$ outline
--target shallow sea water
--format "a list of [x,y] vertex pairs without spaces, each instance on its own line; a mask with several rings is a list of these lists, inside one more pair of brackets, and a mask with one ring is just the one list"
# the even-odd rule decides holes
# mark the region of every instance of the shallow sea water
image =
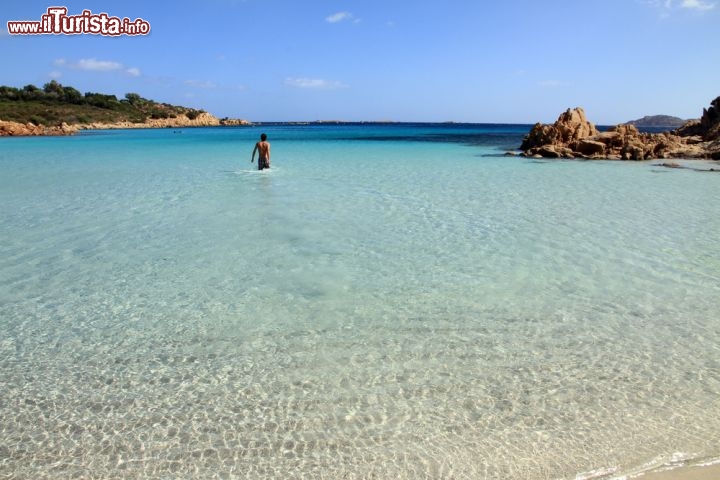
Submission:
[[720,457],[720,174],[658,168],[647,162],[537,161],[501,155],[517,144],[528,127],[430,125],[264,126],[273,147],[273,170],[258,173],[248,161],[261,128],[234,128],[96,132],[68,138],[2,139],[0,151],[0,478],[423,478],[522,479],[609,478],[667,462]]

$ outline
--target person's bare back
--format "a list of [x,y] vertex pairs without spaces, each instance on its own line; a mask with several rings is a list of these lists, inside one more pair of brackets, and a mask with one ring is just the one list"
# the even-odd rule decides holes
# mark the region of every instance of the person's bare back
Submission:
[[270,169],[270,143],[266,141],[267,135],[263,133],[260,141],[256,143],[255,147],[252,154],[251,163],[254,162],[256,151],[259,155],[258,162],[258,169],[262,170],[266,168]]

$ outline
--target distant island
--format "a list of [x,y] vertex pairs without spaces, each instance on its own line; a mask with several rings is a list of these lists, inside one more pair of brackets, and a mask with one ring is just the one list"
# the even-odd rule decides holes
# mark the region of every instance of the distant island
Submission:
[[650,116],[645,116],[639,119],[626,122],[626,124],[633,125],[640,128],[651,127],[666,127],[669,129],[674,129],[682,126],[688,121],[678,117],[666,115],[652,115]]
[[40,88],[33,85],[27,85],[21,88],[0,85],[0,136],[43,135],[68,135],[82,129],[135,128],[174,128],[191,126],[246,125],[251,123],[245,120],[225,118],[220,119],[202,110],[156,102],[142,97],[136,93],[127,93],[122,100],[113,95],[89,92],[83,94],[73,87],[64,86],[54,80]]

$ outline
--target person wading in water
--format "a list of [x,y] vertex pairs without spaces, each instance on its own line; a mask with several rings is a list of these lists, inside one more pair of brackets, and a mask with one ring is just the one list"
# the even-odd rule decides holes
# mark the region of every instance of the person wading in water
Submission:
[[258,169],[261,170],[270,168],[270,143],[266,141],[268,136],[264,133],[260,136],[261,140],[256,143],[252,154],[251,163],[253,163],[257,151],[259,155],[258,162]]

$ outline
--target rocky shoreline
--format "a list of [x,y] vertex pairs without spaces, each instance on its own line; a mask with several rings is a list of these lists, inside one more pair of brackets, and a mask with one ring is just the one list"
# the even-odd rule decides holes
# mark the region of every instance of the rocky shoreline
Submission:
[[16,122],[0,120],[0,137],[5,136],[56,136],[71,135],[77,132],[80,128],[76,125],[70,125],[64,122],[59,126],[50,126],[36,125],[32,123],[25,124]]
[[624,160],[678,159],[707,159],[720,160],[720,96],[712,102],[710,107],[704,110],[700,120],[691,120],[681,127],[670,132],[656,133],[641,133],[635,126],[628,124],[617,125],[604,132],[598,131],[594,124],[588,121],[582,108],[569,109],[560,115],[557,121],[552,125],[537,123],[525,138],[520,148],[523,156],[539,158],[570,158]]
[[245,126],[253,124],[246,120],[225,118],[220,119],[209,113],[204,112],[191,119],[186,115],[179,115],[174,118],[150,119],[141,123],[135,123],[126,121],[111,123],[68,124],[63,122],[60,126],[52,126],[36,125],[32,123],[22,123],[0,120],[0,136],[61,136],[72,135],[81,130],[160,128],[202,127],[213,126]]

